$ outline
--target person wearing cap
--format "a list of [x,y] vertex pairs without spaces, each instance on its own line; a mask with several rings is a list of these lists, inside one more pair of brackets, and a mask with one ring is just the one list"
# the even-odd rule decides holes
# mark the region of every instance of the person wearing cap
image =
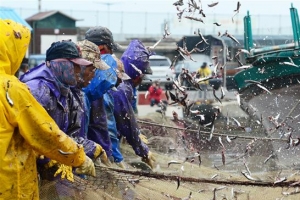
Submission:
[[[123,73],[123,74],[126,78],[130,79],[124,72],[124,67],[121,67],[122,64],[119,59],[115,56],[114,51],[118,49],[119,48],[119,44],[117,44],[114,40],[112,32],[107,28],[102,26],[96,26],[91,28],[87,31],[84,38],[94,43],[99,47],[102,56],[104,54],[109,54],[113,55],[119,67],[119,73]],[[138,113],[137,106],[137,89],[133,87],[133,93],[134,95],[132,101],[132,106],[136,114]]]
[[[36,99],[32,95],[25,84],[21,82],[14,75],[18,69],[30,43],[31,33],[29,29],[21,24],[13,21],[0,19],[0,83],[3,87],[0,88],[0,122],[1,126],[0,131],[1,136],[0,155],[0,179],[2,182],[0,189],[0,199],[29,199],[38,200],[39,196],[37,171],[36,160],[37,155],[43,155],[64,164],[76,167],[78,172],[95,175],[95,170],[92,160],[85,155],[83,147],[77,143],[63,132]],[[68,155],[62,153],[64,152],[68,153]]]
[[[110,92],[105,93],[104,96],[104,102],[105,108],[107,115],[108,129],[112,143],[112,154],[114,161],[115,164],[121,168],[126,168],[124,161],[124,158],[121,152],[120,148],[119,139],[120,135],[119,134],[116,126],[116,122],[114,114],[114,101],[113,97]],[[117,72],[117,76],[118,80],[117,79],[116,86],[118,86],[123,80],[127,80],[131,78],[128,75],[124,73],[123,66],[121,62],[117,62],[115,58],[110,54],[103,54],[105,55],[101,55],[102,60],[113,69]]]
[[[197,75],[199,78],[203,78],[208,77],[211,75],[211,71],[209,67],[206,62],[203,62],[203,63],[199,69],[197,73]],[[205,101],[207,97],[207,88],[208,90],[209,81],[207,80],[200,82],[200,86],[202,90],[203,91],[199,91],[199,97],[202,98],[202,94],[203,92],[203,97]]]
[[[84,149],[87,156],[94,159],[105,153],[100,145],[92,141],[87,139],[84,135],[80,135],[80,129],[81,123],[80,118],[82,111],[80,105],[71,91],[70,88],[76,86],[80,80],[84,80],[83,72],[85,72],[84,68],[89,68],[88,79],[92,78],[94,74],[93,69],[93,63],[82,58],[80,54],[79,47],[71,41],[61,41],[57,42],[54,42],[46,52],[46,63],[43,63],[32,69],[19,79],[29,87],[31,92],[36,99],[45,109],[54,120],[59,127],[76,141],[84,146]],[[53,166],[53,161],[50,162],[48,158],[38,160],[41,176],[46,175],[48,176],[49,169],[43,167],[46,166],[58,168],[57,173],[63,169],[67,169],[67,179],[71,181],[73,176],[71,168],[58,163]]]
[[[81,96],[81,101],[85,110],[86,118],[81,131],[86,132],[87,138],[101,145],[104,149],[109,158],[112,154],[112,146],[107,126],[107,118],[104,106],[103,100],[103,96],[110,88],[114,87],[117,79],[115,71],[110,69],[110,68],[106,63],[101,60],[100,56],[100,52],[97,45],[87,40],[76,42],[79,47],[82,54],[82,57],[92,62],[96,69],[94,78],[91,81],[84,84],[83,87],[79,86],[80,90],[72,90]],[[108,159],[101,161],[108,166],[110,166],[110,163]]]
[[[121,60],[124,65],[125,72],[131,79],[122,81],[117,87],[118,91],[110,91],[114,99],[114,114],[116,121],[117,129],[120,134],[125,137],[127,141],[132,147],[137,155],[141,157],[143,162],[147,163],[153,169],[155,159],[152,153],[150,152],[148,147],[142,140],[139,136],[141,135],[133,109],[131,105],[131,101],[133,97],[133,88],[137,87],[141,82],[143,77],[147,74],[152,73],[152,71],[149,65],[149,57],[151,54],[143,44],[138,40],[132,40],[129,45],[126,51],[122,54]],[[132,63],[134,66],[133,68]]]
[[[114,41],[111,31],[108,28],[100,26],[90,28],[85,35],[86,40],[90,41],[97,45],[99,49],[102,56],[104,56],[103,60],[113,69],[117,72],[118,76],[118,85],[123,79],[126,80],[131,78],[125,74],[123,65],[121,61],[113,54],[113,50],[116,50],[118,45]],[[125,168],[124,159],[120,149],[118,136],[118,132],[116,127],[116,123],[114,115],[114,101],[112,95],[109,93],[104,93],[104,101],[105,109],[107,117],[108,129],[110,137],[112,144],[112,154],[115,164],[121,168]],[[106,78],[106,76],[103,77]]]

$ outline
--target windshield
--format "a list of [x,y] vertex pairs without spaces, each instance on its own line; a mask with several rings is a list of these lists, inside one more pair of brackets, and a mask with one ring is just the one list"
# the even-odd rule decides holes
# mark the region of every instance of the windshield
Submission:
[[169,66],[170,64],[167,59],[150,59],[150,66]]

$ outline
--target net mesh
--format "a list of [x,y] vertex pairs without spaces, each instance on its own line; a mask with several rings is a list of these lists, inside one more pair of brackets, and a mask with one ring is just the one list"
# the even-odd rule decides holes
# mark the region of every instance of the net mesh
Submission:
[[[64,180],[57,180],[51,181],[41,180],[40,189],[40,199],[47,199],[124,199],[128,200],[163,199],[263,199],[299,199],[300,195],[298,191],[299,171],[299,163],[296,159],[299,152],[298,146],[293,146],[286,148],[288,144],[285,138],[278,139],[275,135],[267,135],[262,125],[256,123],[257,119],[245,115],[233,117],[241,123],[242,128],[233,124],[233,119],[228,123],[227,111],[223,112],[226,107],[232,112],[231,104],[228,104],[218,116],[214,123],[213,135],[210,139],[212,127],[201,124],[199,130],[199,116],[190,114],[189,118],[185,118],[178,120],[165,116],[155,111],[145,117],[139,117],[138,121],[142,133],[147,136],[150,148],[156,158],[155,167],[151,173],[147,167],[134,152],[128,144],[122,142],[121,149],[125,158],[127,169],[122,169],[115,166],[109,168],[102,166],[96,168],[97,176],[85,179],[75,176],[74,183]],[[209,117],[214,110],[215,105],[199,104],[194,109],[200,109]],[[178,111],[176,106],[173,111]],[[248,127],[252,130],[244,129]],[[294,161],[290,162],[293,157]]]

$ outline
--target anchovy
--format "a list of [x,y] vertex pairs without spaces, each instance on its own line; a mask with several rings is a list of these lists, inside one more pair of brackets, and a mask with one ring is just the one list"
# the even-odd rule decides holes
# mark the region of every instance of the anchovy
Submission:
[[296,67],[298,68],[299,66],[293,63],[289,62],[279,62],[280,65],[287,65],[291,66]]
[[[159,39],[154,45],[149,47],[150,51],[151,50],[155,49],[158,44],[163,40],[161,39]],[[131,64],[131,63],[130,62],[130,64]]]
[[264,164],[266,164],[270,158],[272,158],[274,156],[273,152],[264,160]]
[[195,47],[202,43],[204,41],[202,40],[196,44]]
[[210,7],[212,7],[217,5],[218,3],[219,2],[215,2],[207,5]]
[[251,67],[252,67],[251,63],[250,65],[243,65],[239,67],[234,68],[236,69],[247,69]]
[[288,180],[286,179],[288,178],[285,177],[281,178],[273,182],[275,183],[273,183],[274,185],[285,181]]
[[178,55],[175,55],[171,63],[170,68],[175,67],[175,64],[177,60],[179,57]]
[[133,70],[137,71],[140,75],[143,74],[141,70],[137,68],[134,64],[130,63],[130,65],[135,69]]
[[146,100],[149,94],[149,91],[148,90],[145,94],[145,98]]
[[239,93],[236,93],[236,99],[239,106],[241,105],[240,101],[240,97]]
[[251,173],[249,168],[248,167],[248,166],[244,160],[244,165],[248,174],[251,176]]
[[220,99],[223,99],[225,96],[225,92],[222,86],[220,87],[221,93],[221,95]]
[[236,11],[235,9],[234,12],[239,12],[239,11],[241,4],[238,0],[237,5]]
[[14,104],[11,98],[10,97],[9,93],[8,92],[8,88],[10,87],[9,82],[11,81],[7,81],[7,85],[6,94],[6,98],[8,102],[10,105],[11,106],[15,105]]
[[217,96],[215,92],[215,89],[213,87],[213,94],[216,100],[222,104],[222,102]]
[[261,84],[261,82],[260,81],[248,80],[244,80],[244,82],[249,83],[257,84]]
[[75,153],[73,152],[65,152],[59,149],[58,152],[63,155],[71,155]]
[[216,22],[212,24],[215,24],[216,26],[220,26],[222,25]]
[[250,176],[247,172],[243,171],[240,172],[249,180],[254,181],[261,181]]
[[206,47],[202,49],[200,49],[196,47],[194,47],[194,50],[200,53],[201,53],[207,50],[209,48],[207,47]]
[[222,162],[224,166],[225,164],[225,154],[223,149],[221,154],[222,156]]
[[256,85],[267,92],[267,93],[272,94],[272,92],[271,92],[266,88],[263,86],[259,84],[256,84]]
[[238,40],[233,36],[228,33],[227,32],[226,36],[233,40],[235,42],[239,44],[240,44]]
[[208,137],[207,141],[211,141],[213,134],[214,130],[214,126],[213,124],[211,129],[209,139]]
[[174,3],[172,4],[175,6],[180,6],[184,5],[183,0],[179,0]]
[[227,134],[226,139],[228,143],[231,143],[232,141]]
[[181,162],[174,160],[172,160],[168,162],[168,167],[172,164],[181,164]]
[[219,142],[223,148],[224,150],[225,148],[225,147],[223,143],[222,144],[222,139],[220,135],[218,139],[219,139]]
[[215,174],[210,178],[212,179],[216,178],[218,175],[219,174]]
[[198,34],[203,41],[208,45],[209,45],[209,44],[202,34],[199,28],[198,29]]
[[198,21],[204,23],[204,21],[200,18],[193,17],[189,16],[185,16],[185,18],[190,19],[196,21]]
[[202,161],[200,153],[198,151],[198,154],[199,166],[201,165]]
[[164,39],[171,34],[168,30],[167,22],[165,25],[163,39]]
[[180,177],[177,177],[177,189],[176,189],[177,191],[180,185]]

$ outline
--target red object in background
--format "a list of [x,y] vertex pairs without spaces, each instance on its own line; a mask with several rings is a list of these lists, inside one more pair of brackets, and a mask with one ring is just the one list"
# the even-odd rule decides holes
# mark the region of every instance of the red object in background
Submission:
[[[150,105],[150,101],[147,97],[147,99],[145,99],[145,95],[147,91],[138,91],[138,96],[137,94],[138,100],[137,99],[138,105]],[[161,100],[167,100],[167,99],[164,92],[161,94]]]

